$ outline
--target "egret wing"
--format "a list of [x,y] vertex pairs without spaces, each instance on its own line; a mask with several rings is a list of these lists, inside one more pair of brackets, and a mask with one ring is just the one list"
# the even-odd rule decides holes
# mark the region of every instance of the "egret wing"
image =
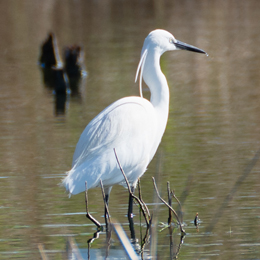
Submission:
[[[122,99],[114,103],[104,110],[87,125],[78,142],[73,158],[73,167],[77,167],[86,161],[100,156],[108,150],[115,148],[121,153],[121,160],[130,161],[123,158],[123,153],[129,152],[137,148],[136,154],[140,157],[140,153],[149,152],[154,132],[155,117],[153,115],[154,110],[150,102],[145,99],[136,97]],[[135,156],[128,154],[133,164],[135,160],[139,160]]]

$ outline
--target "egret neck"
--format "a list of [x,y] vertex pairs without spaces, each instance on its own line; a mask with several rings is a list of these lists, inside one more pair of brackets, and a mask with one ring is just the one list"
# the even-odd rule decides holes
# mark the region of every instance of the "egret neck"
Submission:
[[166,78],[162,72],[160,65],[160,61],[161,53],[155,48],[149,50],[145,61],[143,73],[143,78],[145,82],[149,88],[151,93],[150,101],[154,107],[157,115],[158,125],[158,130],[162,135],[165,130],[168,118],[169,110],[169,89]]

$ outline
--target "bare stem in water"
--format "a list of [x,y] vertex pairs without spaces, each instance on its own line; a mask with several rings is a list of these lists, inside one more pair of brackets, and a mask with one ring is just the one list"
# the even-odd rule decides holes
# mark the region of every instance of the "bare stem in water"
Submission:
[[148,215],[150,221],[150,213],[148,208],[144,201],[143,202],[141,191],[141,186],[140,179],[138,179],[138,184],[139,194],[139,198],[143,205]]
[[[172,194],[170,190],[170,184],[168,180],[167,185],[168,200],[169,205],[172,206]],[[170,208],[169,209],[169,215],[168,220],[168,224],[169,226],[172,221],[172,212]]]
[[179,200],[175,194],[174,190],[172,190],[171,193],[172,197],[176,200],[179,206],[179,210],[178,211],[180,219],[181,217],[181,223],[183,221],[182,216],[183,213],[181,204]]
[[86,217],[91,221],[99,228],[101,227],[101,224],[89,213],[88,208],[88,202],[87,187],[87,180],[85,183],[85,195],[86,211]]
[[179,219],[177,214],[173,208],[161,197],[158,190],[156,184],[155,179],[156,178],[152,177],[154,185],[154,187],[156,191],[158,198],[172,211],[175,216],[178,223],[179,224],[181,233],[185,235],[186,234],[184,228],[183,230],[182,225]]
[[38,244],[38,249],[41,256],[42,260],[48,260],[49,259],[46,254],[44,248],[43,244]]

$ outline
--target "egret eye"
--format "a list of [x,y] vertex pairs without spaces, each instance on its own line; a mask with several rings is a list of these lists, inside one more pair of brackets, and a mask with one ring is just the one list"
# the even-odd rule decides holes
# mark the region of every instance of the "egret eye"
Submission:
[[174,43],[174,39],[172,38],[170,38],[169,41],[172,45]]

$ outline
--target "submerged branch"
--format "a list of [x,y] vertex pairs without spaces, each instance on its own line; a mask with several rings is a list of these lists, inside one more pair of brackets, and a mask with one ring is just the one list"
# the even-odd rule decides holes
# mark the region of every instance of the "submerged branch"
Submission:
[[91,221],[99,228],[101,228],[101,224],[89,213],[88,208],[88,200],[87,185],[87,180],[85,183],[85,195],[86,211],[86,217]]
[[185,235],[186,234],[184,228],[183,230],[182,225],[177,214],[173,208],[161,197],[158,190],[156,184],[155,179],[153,176],[152,178],[154,186],[155,189],[158,197],[173,213],[175,216],[178,223],[179,224],[181,233]]
[[[167,183],[167,187],[168,201],[169,205],[172,206],[172,192],[170,190],[170,184],[168,180]],[[169,215],[168,220],[168,224],[169,226],[172,221],[172,212],[170,208],[169,209]]]

